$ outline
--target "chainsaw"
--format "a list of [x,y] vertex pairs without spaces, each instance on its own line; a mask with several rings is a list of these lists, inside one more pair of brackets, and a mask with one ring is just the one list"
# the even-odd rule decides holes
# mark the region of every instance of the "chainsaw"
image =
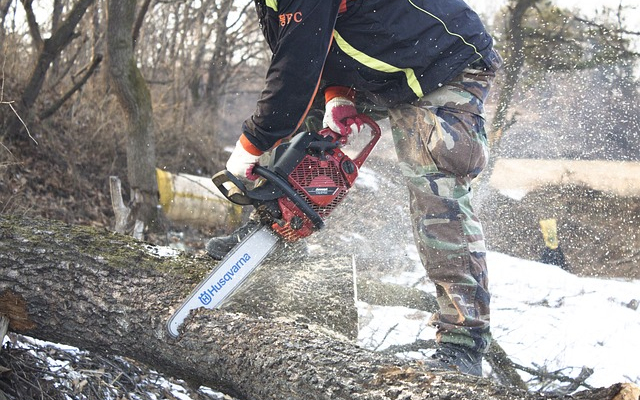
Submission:
[[221,307],[247,278],[281,242],[294,242],[323,228],[327,217],[345,197],[357,178],[359,170],[379,140],[381,133],[380,128],[374,120],[364,115],[358,115],[359,119],[371,129],[371,138],[353,159],[343,151],[349,138],[327,128],[314,132],[302,132],[296,135],[288,142],[277,146],[272,152],[271,160],[268,167],[256,165],[252,171],[261,178],[261,182],[249,190],[241,179],[224,170],[213,176],[213,183],[228,200],[242,206],[253,206],[261,223],[233,248],[192,292],[169,319],[167,326],[170,336],[179,337],[179,328],[192,310],[203,307],[212,309]]

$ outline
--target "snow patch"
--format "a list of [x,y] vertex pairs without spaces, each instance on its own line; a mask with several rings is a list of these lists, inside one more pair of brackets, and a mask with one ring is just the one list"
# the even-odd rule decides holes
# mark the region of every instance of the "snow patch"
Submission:
[[[640,346],[636,345],[640,332],[640,309],[636,306],[640,296],[640,280],[604,279],[575,276],[555,266],[524,260],[489,251],[487,258],[492,299],[491,314],[493,336],[513,361],[527,367],[545,366],[550,371],[562,370],[567,375],[576,376],[583,367],[594,368],[594,373],[585,383],[595,387],[604,387],[621,382],[631,382],[640,386]],[[361,326],[358,342],[362,347],[381,350],[393,345],[407,344],[419,339],[433,339],[435,331],[427,325],[430,314],[402,307],[381,307],[359,302],[358,309]],[[433,285],[425,280],[421,265],[416,261],[416,269],[385,277],[384,281],[417,288],[433,293]],[[412,358],[422,358],[420,351],[402,356]],[[524,380],[528,379],[527,374],[521,373]]]
[[171,247],[165,246],[158,246],[147,244],[145,244],[144,247],[148,252],[152,256],[163,258],[161,257],[177,257],[181,252]]

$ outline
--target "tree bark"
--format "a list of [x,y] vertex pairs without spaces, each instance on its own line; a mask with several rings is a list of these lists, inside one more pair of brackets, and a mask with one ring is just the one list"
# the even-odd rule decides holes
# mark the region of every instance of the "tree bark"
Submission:
[[109,76],[118,100],[125,114],[127,122],[127,171],[131,194],[132,218],[142,221],[145,227],[155,231],[162,230],[163,221],[158,211],[158,189],[155,170],[156,162],[153,116],[151,94],[141,73],[137,66],[134,55],[132,34],[136,8],[136,0],[109,0],[108,5],[108,20],[107,37]]
[[[449,372],[426,370],[420,363],[403,361],[391,356],[364,350],[347,341],[338,340],[317,331],[306,321],[262,318],[226,310],[198,310],[189,318],[179,339],[173,341],[166,332],[165,324],[170,313],[211,265],[204,260],[185,256],[164,257],[157,255],[158,248],[124,236],[84,227],[74,227],[51,221],[15,218],[3,216],[0,222],[0,313],[9,316],[11,329],[42,339],[71,345],[95,352],[120,354],[143,362],[158,370],[197,384],[203,384],[243,399],[442,399],[461,398],[473,400],[510,399],[545,399],[549,396],[499,386],[488,380]],[[609,388],[582,392],[570,399],[612,399],[623,389],[623,385],[614,385]],[[261,305],[270,300],[260,299]]]
[[507,117],[513,96],[514,95],[525,60],[524,47],[524,32],[523,21],[525,14],[529,8],[533,7],[539,0],[513,0],[509,6],[509,12],[506,31],[509,38],[509,50],[505,56],[505,80],[498,100],[498,104],[492,125],[492,150],[498,154],[502,134],[508,124]]

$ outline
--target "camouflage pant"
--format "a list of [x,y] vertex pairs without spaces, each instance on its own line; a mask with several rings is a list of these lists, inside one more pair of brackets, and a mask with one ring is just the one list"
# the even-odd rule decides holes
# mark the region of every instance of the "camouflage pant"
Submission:
[[406,104],[390,109],[389,113],[397,155],[409,189],[411,215],[415,239],[421,259],[431,281],[435,283],[440,311],[434,314],[430,323],[437,328],[438,341],[461,344],[485,352],[490,342],[490,300],[483,229],[471,205],[472,196],[471,181],[485,168],[488,157],[488,149],[484,125],[483,104],[501,61],[496,52],[489,68],[468,68],[451,82],[411,104]]

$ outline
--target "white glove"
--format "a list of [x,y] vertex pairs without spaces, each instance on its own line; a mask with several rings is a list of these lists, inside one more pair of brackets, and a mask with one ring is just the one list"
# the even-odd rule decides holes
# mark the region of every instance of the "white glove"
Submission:
[[359,132],[362,126],[362,122],[357,116],[358,114],[354,102],[345,97],[334,97],[325,104],[325,114],[323,120],[323,126],[331,129],[331,130],[344,136]]
[[253,167],[257,164],[260,154],[256,155],[246,150],[240,140],[238,140],[235,147],[226,164],[226,168],[229,172],[238,177],[253,180],[258,179],[257,175],[253,173]]

